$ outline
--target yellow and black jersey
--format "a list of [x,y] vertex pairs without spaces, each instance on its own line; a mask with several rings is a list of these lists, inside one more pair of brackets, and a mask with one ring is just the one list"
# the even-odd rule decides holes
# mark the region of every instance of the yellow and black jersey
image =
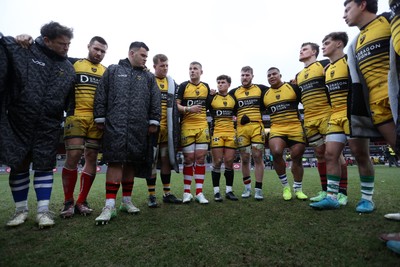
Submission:
[[247,88],[241,86],[236,88],[229,91],[229,93],[235,100],[236,104],[235,108],[237,112],[237,120],[239,123],[242,119],[243,115],[247,115],[251,122],[262,122],[261,110],[262,104],[261,97],[264,91],[268,89],[268,87],[264,85],[258,84],[258,85],[254,84]]
[[345,56],[330,64],[329,64],[326,70],[325,75],[325,81],[328,91],[332,108],[332,116],[339,117],[347,117],[347,98],[349,90],[349,72],[347,62],[347,57]]
[[76,115],[93,116],[93,106],[95,91],[100,80],[102,76],[106,70],[106,67],[101,64],[92,64],[89,60],[85,59],[81,59],[76,61],[73,65],[76,74],[75,89],[75,100],[72,110],[69,110],[68,115]]
[[177,99],[180,100],[180,104],[184,106],[201,105],[202,107],[202,113],[185,113],[181,119],[181,130],[190,129],[208,128],[207,118],[206,114],[207,106],[207,98],[209,94],[210,90],[208,83],[201,82],[196,85],[190,82],[191,81],[187,81],[180,84],[178,91]]
[[156,77],[156,81],[161,93],[161,114],[160,127],[167,127],[167,108],[168,90],[168,80],[166,77],[162,78],[160,78]]
[[370,93],[369,96],[370,103],[375,103],[388,97],[387,75],[389,70],[389,49],[391,33],[390,30],[390,23],[388,17],[388,13],[379,16],[361,29],[356,44],[355,53],[358,66],[365,80]]
[[218,132],[220,135],[225,133],[229,135],[235,132],[234,125],[233,117],[235,113],[235,99],[229,94],[225,96],[218,94],[213,96],[209,96],[208,100],[207,100],[210,113],[213,119],[212,128],[214,133]]
[[263,96],[262,100],[267,112],[270,116],[271,122],[271,126],[278,125],[286,125],[301,124],[299,116],[298,107],[299,101],[300,103],[301,93],[298,87],[289,83],[285,83],[278,88],[269,88]]
[[398,56],[400,56],[400,16],[398,15],[396,15],[392,18],[391,23],[391,29],[392,43],[395,51]]
[[331,108],[330,106],[326,88],[325,83],[324,67],[327,65],[328,61],[316,61],[305,68],[296,75],[296,82],[299,87],[301,91],[301,101],[303,105],[304,109],[304,116],[305,120],[310,120],[319,119],[326,116],[330,113]]

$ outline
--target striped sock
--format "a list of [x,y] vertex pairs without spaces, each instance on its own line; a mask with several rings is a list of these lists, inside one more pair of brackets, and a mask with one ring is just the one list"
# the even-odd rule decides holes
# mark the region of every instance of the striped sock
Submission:
[[170,173],[168,174],[161,174],[160,177],[161,175],[161,179],[163,186],[163,191],[164,195],[168,195],[170,192],[170,187],[171,175]]
[[37,206],[38,204],[37,211],[38,213],[43,212],[45,212],[49,210],[49,204],[52,190],[53,182],[53,171],[36,171],[35,169],[34,176],[34,186],[36,194],[37,200]]
[[374,176],[360,176],[362,198],[367,200],[372,201],[372,197],[374,192]]
[[156,192],[155,193],[156,181],[156,177],[151,177],[146,179],[148,190],[149,197],[150,196],[154,196]]
[[282,185],[285,187],[289,186],[287,177],[286,173],[282,175],[278,175],[278,177],[280,180]]
[[127,202],[131,201],[131,198],[133,190],[134,184],[134,179],[122,179],[121,183],[122,187],[122,202],[126,203]]
[[327,192],[329,196],[336,197],[338,193],[339,189],[340,178],[339,176],[331,175],[328,174],[327,177]]
[[293,188],[294,192],[301,191],[302,191],[302,182],[298,182],[294,181],[293,186]]
[[203,164],[196,164],[195,168],[194,177],[195,175],[196,191],[196,195],[200,193],[202,193],[203,186],[205,177],[205,165]]
[[106,199],[116,199],[117,194],[120,186],[120,183],[110,182],[106,182]]
[[184,192],[186,193],[190,193],[191,191],[191,185],[193,177],[193,165],[185,165],[183,169],[184,181]]
[[16,206],[16,211],[21,211],[28,210],[28,201],[27,201],[29,189],[30,180],[29,177],[29,170],[28,172],[15,174],[10,174],[9,177],[9,183],[13,198],[14,201]]
[[250,190],[251,188],[251,176],[246,176],[248,177],[243,177],[243,182],[245,186],[246,189]]

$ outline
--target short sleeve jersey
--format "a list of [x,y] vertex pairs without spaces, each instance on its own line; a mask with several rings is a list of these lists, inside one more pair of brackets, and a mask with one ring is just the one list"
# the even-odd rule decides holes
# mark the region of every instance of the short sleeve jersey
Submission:
[[233,118],[234,114],[235,102],[234,98],[228,94],[224,96],[219,94],[214,95],[216,96],[210,96],[208,101],[209,103],[210,113],[213,119],[212,126],[213,124],[213,131],[214,135],[218,134],[219,135],[231,135],[235,133],[234,127],[234,123]]
[[332,109],[331,118],[338,118],[347,116],[347,98],[349,90],[349,73],[346,56],[345,56],[332,63],[326,68],[325,81],[326,85],[330,98]]
[[396,52],[396,53],[399,57],[400,53],[400,17],[399,15],[395,15],[391,21],[391,27],[392,39],[392,43]]
[[156,82],[160,90],[161,94],[161,114],[160,127],[166,128],[167,126],[167,109],[168,89],[168,81],[166,77],[162,78],[160,78],[156,77]]
[[267,112],[270,116],[271,122],[271,126],[286,126],[296,124],[301,124],[299,117],[298,108],[300,97],[300,91],[297,86],[285,83],[278,88],[269,88],[263,97],[263,102]]
[[181,130],[190,129],[208,128],[208,125],[206,113],[207,108],[206,106],[207,98],[210,91],[209,84],[201,82],[196,85],[188,81],[183,83],[179,86],[177,98],[181,101],[181,105],[189,107],[195,105],[201,105],[202,109],[201,113],[187,113],[183,114],[181,121]]
[[369,89],[370,95],[370,103],[375,103],[388,97],[388,86],[387,82],[389,67],[389,49],[391,33],[390,30],[390,23],[387,17],[380,15],[360,30],[360,33],[357,39],[356,48],[355,52],[357,63]]
[[263,85],[258,85],[254,84],[247,88],[240,86],[228,92],[234,97],[236,102],[237,116],[237,122],[241,121],[243,115],[247,115],[252,122],[262,122],[261,109],[261,97],[264,91],[268,89],[268,87]]
[[92,64],[89,60],[85,59],[81,59],[76,61],[73,65],[76,74],[75,91],[75,105],[73,110],[70,110],[68,115],[74,115],[93,116],[93,106],[95,91],[99,82],[105,71],[106,67],[101,64]]
[[304,109],[304,120],[313,120],[319,119],[324,117],[329,116],[331,108],[329,102],[326,89],[325,82],[324,68],[326,64],[316,61],[305,68],[296,75],[296,80],[299,87],[301,91],[301,101],[303,105]]

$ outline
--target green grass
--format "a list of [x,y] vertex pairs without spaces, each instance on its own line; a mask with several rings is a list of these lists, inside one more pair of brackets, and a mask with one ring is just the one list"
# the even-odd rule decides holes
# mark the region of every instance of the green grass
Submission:
[[[213,201],[210,173],[207,173],[204,192],[211,204],[202,206],[196,203],[185,205],[172,205],[162,204],[160,208],[150,210],[147,206],[147,188],[143,179],[136,179],[132,198],[141,210],[141,214],[134,216],[121,213],[106,226],[95,226],[94,219],[100,212],[104,204],[105,193],[104,176],[99,174],[89,197],[90,205],[95,208],[94,215],[87,217],[77,216],[67,220],[57,217],[55,227],[39,231],[34,222],[36,204],[34,191],[31,186],[29,201],[31,213],[28,220],[25,224],[13,229],[0,226],[0,266],[395,266],[400,264],[400,257],[388,250],[378,238],[379,234],[385,232],[400,232],[400,223],[386,220],[383,215],[389,212],[400,211],[400,199],[399,188],[400,184],[399,169],[379,165],[376,169],[375,192],[374,199],[378,209],[373,214],[359,214],[355,212],[355,206],[360,197],[359,180],[356,167],[349,167],[349,202],[347,206],[335,211],[315,211],[308,206],[309,202],[296,200],[286,202],[281,198],[282,188],[274,171],[266,170],[264,177],[264,201],[257,202],[253,198],[236,202],[224,200],[221,204]],[[15,210],[8,184],[8,176],[0,174],[0,223],[5,223]],[[312,197],[320,188],[316,168],[306,168],[303,188],[305,193]],[[63,196],[60,175],[56,175],[50,208],[58,214],[63,202]],[[182,197],[183,183],[182,174],[174,174],[172,182],[172,192]],[[241,173],[236,170],[234,189],[238,197],[242,190]],[[158,177],[157,196],[160,203],[162,187]],[[222,192],[225,183],[222,178]]]

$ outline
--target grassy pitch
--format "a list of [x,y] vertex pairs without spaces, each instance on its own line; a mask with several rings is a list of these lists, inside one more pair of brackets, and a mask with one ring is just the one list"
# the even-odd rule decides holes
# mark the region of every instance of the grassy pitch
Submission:
[[[34,222],[36,207],[35,194],[31,183],[29,198],[30,216],[25,224],[15,228],[0,227],[0,266],[395,266],[399,264],[400,257],[389,251],[378,238],[381,232],[400,232],[400,222],[384,220],[383,214],[400,211],[400,169],[383,166],[376,166],[375,194],[374,199],[378,210],[371,214],[359,214],[355,212],[355,206],[361,195],[357,167],[348,167],[349,179],[349,205],[338,210],[322,211],[315,211],[308,206],[310,202],[297,200],[285,201],[281,198],[282,188],[274,170],[265,170],[263,190],[265,199],[261,201],[239,198],[243,189],[241,173],[235,170],[234,190],[240,201],[234,202],[225,200],[221,203],[214,202],[211,175],[208,171],[203,192],[210,202],[207,206],[194,203],[183,205],[162,204],[162,185],[158,177],[156,191],[160,208],[153,209],[147,208],[147,188],[144,179],[136,179],[132,199],[141,210],[141,214],[134,216],[121,213],[106,226],[95,226],[95,218],[101,212],[105,198],[105,175],[101,174],[97,176],[88,200],[95,210],[93,215],[86,217],[76,216],[71,219],[56,218],[56,224],[52,229],[39,230]],[[8,183],[8,176],[0,174],[0,222],[4,225],[15,210]],[[319,180],[316,168],[305,168],[303,191],[310,197],[315,195],[320,189]],[[58,216],[63,200],[63,194],[60,175],[56,173],[51,203],[51,208]],[[174,174],[172,180],[172,192],[182,198],[183,182],[182,174]],[[221,178],[221,192],[225,191],[225,179]],[[120,204],[121,188],[116,202]],[[289,181],[293,182],[289,172]]]

